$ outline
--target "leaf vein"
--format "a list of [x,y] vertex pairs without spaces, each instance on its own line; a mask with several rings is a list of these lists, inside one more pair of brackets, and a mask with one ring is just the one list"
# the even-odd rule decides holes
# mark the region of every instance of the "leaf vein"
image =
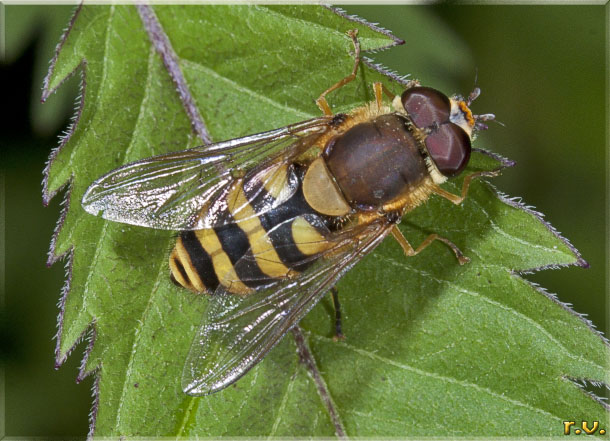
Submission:
[[189,403],[183,415],[182,421],[180,422],[179,427],[176,434],[176,440],[183,436],[191,414],[195,402],[198,398],[190,396],[188,397]]
[[499,302],[495,301],[476,292],[468,290],[448,280],[439,279],[434,277],[429,273],[419,270],[396,261],[395,259],[379,256],[378,259],[383,260],[404,270],[410,271],[426,277],[427,279],[447,286],[459,292],[479,299],[491,305],[499,308],[513,315],[522,320],[527,322],[545,336],[553,343],[569,358],[575,361],[588,364],[596,369],[603,370],[603,367],[581,356],[577,356],[573,354],[563,345],[548,331],[539,323],[535,321],[531,318],[512,308]]
[[[145,318],[154,302],[153,301],[154,295],[161,281],[162,269],[166,262],[161,258],[161,266],[157,274],[157,277],[151,291],[141,317],[137,322],[138,323],[134,330],[134,341],[130,352],[128,364],[125,374],[125,378],[117,412],[116,423],[117,429],[120,425],[121,413],[128,389],[129,379],[133,370],[134,359],[137,352],[137,348],[140,342],[141,332],[145,322]],[[131,150],[135,144],[135,140],[139,138],[137,136],[139,124],[145,115],[145,109],[149,99],[149,93],[151,86],[154,57],[154,48],[150,48],[147,66],[147,76],[144,88],[145,93],[143,97],[139,108],[138,117],[135,123],[130,143],[126,149],[124,158],[128,157]]]
[[[384,363],[397,368],[401,369],[426,377],[467,388],[471,388],[479,392],[487,394],[493,397],[507,402],[519,407],[523,407],[534,412],[539,413],[562,422],[562,418],[542,409],[534,407],[528,404],[495,392],[487,388],[455,378],[445,376],[415,368],[378,355],[367,350],[353,346],[344,342],[340,345],[359,354],[366,356],[370,359]],[[317,334],[311,334],[317,339],[324,342],[335,344],[331,339]]]
[[508,238],[522,245],[532,248],[544,250],[548,252],[556,254],[560,250],[550,248],[543,245],[536,244],[523,239],[509,233],[504,230],[497,225],[492,219],[492,218],[481,204],[473,198],[471,201],[473,205],[477,206],[481,211],[487,218],[493,230],[504,237]]
[[295,108],[284,105],[240,84],[224,76],[218,74],[211,69],[199,63],[182,58],[181,63],[193,69],[196,69],[206,74],[222,81],[230,85],[233,89],[246,94],[260,101],[271,105],[289,114],[294,114],[296,118],[303,119],[313,118],[315,115],[297,110]]
[[287,402],[290,395],[292,391],[296,377],[296,371],[295,374],[291,375],[286,387],[283,397],[277,412],[278,412],[276,420],[275,420],[270,433],[268,439],[274,437],[277,430],[281,421],[283,412],[286,407]]

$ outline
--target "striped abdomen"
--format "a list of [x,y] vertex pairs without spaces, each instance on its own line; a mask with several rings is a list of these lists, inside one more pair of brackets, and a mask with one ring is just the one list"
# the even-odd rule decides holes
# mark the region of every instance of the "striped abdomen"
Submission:
[[257,287],[288,276],[297,275],[313,262],[308,257],[324,251],[328,245],[325,236],[329,231],[327,226],[307,203],[303,195],[301,174],[297,172],[298,180],[298,189],[290,199],[272,210],[258,215],[257,206],[278,196],[287,181],[286,177],[292,167],[282,166],[274,179],[262,188],[257,188],[257,196],[248,198],[248,192],[239,184],[228,194],[227,203],[229,207],[241,207],[238,211],[229,209],[232,222],[210,229],[181,232],[169,260],[172,279],[180,285],[193,291],[213,293],[219,285],[223,285],[228,291],[243,295],[250,293]]

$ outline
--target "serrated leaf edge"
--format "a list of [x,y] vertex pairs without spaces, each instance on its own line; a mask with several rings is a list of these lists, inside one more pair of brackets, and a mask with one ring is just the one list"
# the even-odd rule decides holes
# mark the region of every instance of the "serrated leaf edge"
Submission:
[[608,412],[610,412],[610,406],[607,401],[607,397],[600,397],[596,395],[592,391],[586,390],[587,384],[588,383],[596,387],[604,387],[608,390],[610,390],[610,386],[606,383],[602,383],[589,380],[585,379],[574,378],[569,376],[564,376],[563,379],[570,382],[581,389],[583,393],[587,395],[594,401],[599,404]]
[[374,53],[385,50],[391,47],[404,44],[405,41],[397,37],[390,31],[380,26],[376,23],[372,23],[361,17],[355,14],[351,15],[347,14],[346,11],[339,7],[329,5],[322,2],[321,6],[331,11],[340,17],[367,27],[374,31],[380,33],[393,40],[393,43],[389,43],[388,45],[377,48],[374,50],[365,52]]
[[[54,94],[60,86],[78,71],[80,70],[81,74],[80,92],[76,99],[76,112],[71,118],[70,124],[60,138],[60,144],[52,150],[46,163],[43,172],[43,205],[47,206],[57,193],[71,184],[71,179],[69,179],[61,186],[53,192],[49,192],[48,185],[49,175],[51,166],[55,159],[71,137],[80,119],[84,105],[84,100],[86,85],[86,80],[85,76],[86,68],[86,60],[83,60],[70,72],[53,88],[49,88],[50,83],[60,52],[63,47],[74,24],[79,15],[82,8],[82,2],[75,10],[55,49],[54,54],[49,66],[49,70],[43,81],[43,89],[41,99],[43,104],[53,92]],[[47,263],[49,266],[64,256],[66,253],[61,256],[55,256],[54,249],[56,238],[67,213],[66,197],[63,202],[64,207],[53,236],[50,253]]]
[[[584,323],[587,328],[595,335],[600,338],[605,346],[610,348],[610,341],[601,330],[597,329],[593,323],[583,314],[578,312],[573,309],[571,304],[560,301],[557,294],[550,292],[538,284],[529,280],[522,276],[543,270],[554,269],[558,269],[571,266],[578,266],[585,269],[589,268],[589,264],[567,238],[563,237],[560,232],[544,219],[544,215],[536,210],[533,206],[525,205],[520,197],[510,197],[499,191],[494,187],[493,189],[501,201],[507,205],[523,211],[534,217],[571,251],[576,259],[576,262],[572,263],[544,265],[539,267],[534,267],[529,269],[512,272],[514,276],[519,278],[527,283],[538,292]],[[592,392],[585,391],[599,402],[601,398],[594,395]],[[598,384],[604,384],[610,391],[610,384],[602,382]],[[569,379],[574,382],[571,377],[564,377]],[[584,381],[588,379],[578,379]]]

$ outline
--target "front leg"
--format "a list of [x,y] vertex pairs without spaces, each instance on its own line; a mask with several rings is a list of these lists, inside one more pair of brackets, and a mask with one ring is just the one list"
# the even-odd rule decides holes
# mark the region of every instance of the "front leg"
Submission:
[[465,177],[462,188],[460,196],[454,194],[447,191],[436,185],[432,186],[432,191],[436,194],[450,201],[456,205],[461,204],[466,197],[471,183],[472,179],[482,176],[493,177],[498,176],[501,172],[496,170],[497,171],[486,171],[476,172],[469,175]]
[[316,103],[325,116],[332,116],[333,114],[325,97],[329,93],[347,84],[356,78],[357,71],[360,60],[360,44],[357,38],[357,30],[352,30],[348,32],[348,34],[352,40],[354,47],[354,57],[355,59],[352,73],[336,83],[323,92],[316,101]]

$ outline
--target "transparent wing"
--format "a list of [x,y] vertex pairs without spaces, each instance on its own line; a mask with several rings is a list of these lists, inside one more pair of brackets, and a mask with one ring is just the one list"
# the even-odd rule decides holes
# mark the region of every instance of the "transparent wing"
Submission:
[[238,184],[257,193],[267,181],[285,182],[287,186],[278,198],[260,208],[260,212],[265,212],[280,204],[296,190],[297,185],[296,178],[280,166],[306,151],[328,127],[329,117],[322,117],[263,133],[141,160],[116,169],[96,180],[87,190],[82,199],[82,206],[88,213],[113,221],[158,229],[185,230],[209,228],[232,222],[229,210],[240,211],[240,206],[229,207],[225,200],[232,189]]
[[[192,395],[206,395],[222,389],[236,381],[255,365],[277,344],[287,331],[299,322],[341,277],[365,255],[376,247],[390,231],[391,225],[383,220],[338,236],[330,241],[329,247],[323,252],[297,263],[308,267],[297,277],[287,277],[280,280],[257,278],[255,282],[268,283],[259,287],[254,293],[243,298],[219,288],[212,297],[201,326],[193,342],[183,371],[182,386],[185,393]],[[249,265],[256,256],[249,252],[238,264]]]

